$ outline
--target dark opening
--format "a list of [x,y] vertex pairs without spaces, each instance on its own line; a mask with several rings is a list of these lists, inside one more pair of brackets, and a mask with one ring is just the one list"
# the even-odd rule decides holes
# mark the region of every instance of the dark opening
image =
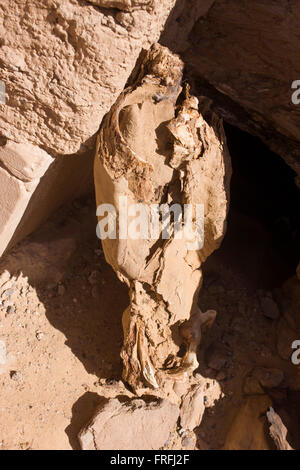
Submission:
[[261,140],[237,128],[225,123],[225,129],[229,151],[231,156],[233,173],[231,184],[231,198],[227,233],[221,248],[221,254],[228,255],[228,263],[234,263],[239,272],[246,271],[249,281],[253,283],[255,288],[270,288],[279,287],[287,279],[295,274],[297,264],[300,258],[300,191],[294,180],[296,174],[284,161],[281,157],[271,151],[263,144]]

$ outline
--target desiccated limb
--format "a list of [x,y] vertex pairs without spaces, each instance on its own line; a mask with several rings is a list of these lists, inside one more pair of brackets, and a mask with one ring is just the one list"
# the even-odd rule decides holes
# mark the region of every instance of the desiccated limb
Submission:
[[143,287],[139,282],[135,282],[132,287],[131,294],[131,308],[127,308],[123,315],[123,324],[124,342],[121,354],[124,366],[123,371],[123,379],[135,390],[139,386],[143,386],[143,382],[155,389],[159,388],[155,376],[155,370],[149,356],[148,343],[145,332],[145,326],[143,318],[143,311],[139,312],[140,307],[139,302],[143,297]]
[[188,321],[183,323],[180,328],[180,333],[184,340],[186,347],[186,352],[179,366],[167,371],[170,376],[175,380],[184,380],[188,374],[190,374],[198,368],[199,364],[197,358],[197,350],[200,344],[203,330],[208,327],[212,326],[215,320],[217,313],[215,310],[209,310],[203,313],[199,309]]

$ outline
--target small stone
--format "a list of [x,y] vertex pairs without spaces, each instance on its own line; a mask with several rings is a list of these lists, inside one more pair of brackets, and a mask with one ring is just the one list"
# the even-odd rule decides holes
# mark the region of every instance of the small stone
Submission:
[[6,290],[3,294],[4,297],[9,297],[14,293],[14,289],[11,288],[11,289]]
[[180,421],[181,425],[184,429],[192,431],[196,427],[200,425],[205,410],[205,406],[203,390],[201,386],[196,385],[192,387],[192,388],[183,399],[180,412]]
[[129,399],[124,396],[122,400],[121,397],[110,399],[98,406],[96,413],[92,419],[81,431],[78,436],[82,450],[96,450],[107,449],[120,451],[129,449],[134,450],[156,450],[162,448],[169,438],[171,432],[175,431],[179,414],[179,410],[177,406],[163,399],[154,399],[145,401],[141,399]]
[[279,386],[281,386],[280,385],[284,379],[284,374],[282,370],[274,368],[263,368],[262,367],[254,369],[253,374],[259,381],[262,386],[268,388],[275,388]]
[[14,306],[8,306],[6,310],[7,314],[10,314],[15,313],[16,310]]
[[261,306],[263,313],[266,317],[274,320],[279,318],[280,314],[279,308],[273,299],[269,297],[265,297],[261,299]]
[[189,386],[190,385],[186,382],[175,381],[174,384],[173,388],[175,393],[180,397],[187,393]]
[[15,381],[18,382],[22,381],[23,377],[22,373],[19,371],[10,371],[10,378]]
[[196,444],[196,438],[194,436],[190,435],[187,435],[182,438],[182,446],[185,448],[194,449]]
[[127,12],[121,12],[123,11],[116,13],[116,19],[125,29],[130,30],[133,24],[134,20],[131,13]]
[[38,330],[36,332],[36,337],[38,341],[42,340],[44,336],[44,333]]

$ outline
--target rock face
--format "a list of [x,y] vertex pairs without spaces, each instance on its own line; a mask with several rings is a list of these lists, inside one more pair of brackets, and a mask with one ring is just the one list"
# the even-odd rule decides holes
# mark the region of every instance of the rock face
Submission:
[[[230,173],[230,163],[221,121],[209,110],[209,101],[200,97],[200,102],[181,86],[183,64],[178,56],[171,54],[169,50],[154,44],[143,57],[130,85],[119,97],[103,121],[100,130],[95,165],[95,180],[97,204],[110,204],[116,211],[109,220],[118,226],[124,213],[127,220],[127,208],[123,205],[125,200],[128,207],[138,203],[139,210],[146,210],[146,220],[151,213],[175,204],[181,209],[186,204],[190,205],[198,233],[187,233],[188,219],[171,221],[169,236],[164,236],[165,225],[160,225],[155,235],[146,228],[146,233],[130,236],[131,218],[127,233],[112,230],[102,241],[106,258],[118,275],[130,288],[131,304],[123,315],[124,341],[122,355],[124,366],[124,378],[135,389],[145,385],[158,388],[160,379],[156,373],[158,369],[168,369],[174,379],[197,367],[196,350],[201,338],[201,327],[212,323],[216,314],[213,310],[202,314],[197,307],[197,296],[201,283],[201,264],[220,244],[225,231]],[[181,328],[181,333],[187,344],[187,353],[181,362],[177,357],[178,347],[173,340],[174,334],[179,340],[178,325],[191,318],[191,322]],[[203,210],[204,220],[196,215],[197,204]],[[103,230],[107,222],[98,217]]]
[[87,0],[90,1],[88,2],[97,6],[108,8],[116,8],[125,11],[133,11],[136,9],[143,9],[147,8],[151,9],[153,7],[154,1],[152,0]]
[[37,147],[30,144],[17,144],[11,141],[0,148],[0,181],[1,193],[0,230],[0,255],[1,255],[13,236],[16,228],[19,223],[28,204],[40,181],[41,177],[53,162],[53,158],[44,151]]
[[[300,147],[300,104],[296,104],[299,100],[299,83],[292,88],[292,83],[300,78],[300,47],[298,38],[299,10],[297,1],[251,0],[240,2],[233,0],[217,0],[209,2],[182,0],[168,22],[170,26],[163,35],[163,44],[173,48],[174,52],[180,51],[185,62],[189,66],[191,76],[196,80],[198,89],[200,87],[214,99],[214,103],[219,112],[235,125],[259,136],[276,152],[284,157],[289,165],[300,175],[299,151]],[[191,8],[196,22],[189,21]],[[197,8],[201,14],[197,16]],[[206,11],[206,16],[201,16]]]
[[179,412],[178,407],[165,400],[161,400],[151,401],[147,403],[143,400],[139,399],[133,399],[122,403],[118,398],[109,400],[99,408],[92,420],[79,434],[79,439],[82,450],[157,450],[163,448],[167,442],[171,433],[175,431]]
[[[100,1],[66,0],[62,2],[51,0],[41,2],[37,0],[8,2],[0,0],[0,87],[1,91],[0,118],[1,185],[0,194],[0,256],[14,233],[12,244],[34,229],[53,209],[82,190],[92,190],[92,163],[95,142],[94,137],[102,118],[123,88],[142,47],[147,47],[158,38],[175,0],[133,1]],[[39,175],[31,174],[34,182],[24,196],[22,187],[26,168],[20,169],[23,163],[35,165],[39,158]],[[12,179],[6,160],[6,149],[20,144],[14,158],[20,171]],[[8,186],[11,205],[7,204],[6,193]],[[54,156],[56,160],[50,165]]]
[[[150,44],[158,38],[168,14],[174,2],[169,0],[157,2],[98,1],[88,2],[67,0],[63,2],[48,0],[42,3],[36,0],[18,0],[11,4],[1,0],[1,33],[2,42],[0,52],[1,71],[0,78],[6,85],[6,105],[1,107],[0,131],[3,136],[17,142],[28,142],[40,146],[52,154],[72,154],[92,146],[93,142],[87,142],[96,132],[103,116],[109,109],[115,98],[123,88],[142,47]],[[129,5],[135,5],[135,12],[121,14],[112,8],[117,5],[121,10]],[[105,8],[96,8],[92,3]],[[149,10],[143,9],[148,4]]]
[[[5,0],[0,0],[0,35],[0,143],[2,147],[11,143],[34,145],[47,153],[44,176],[29,198],[29,207],[25,210],[24,199],[20,202],[18,211],[10,213],[10,219],[16,220],[9,230],[3,226],[3,231],[14,233],[11,246],[31,231],[58,205],[91,186],[91,163],[93,158],[94,136],[103,117],[123,88],[142,48],[159,39],[174,52],[179,51],[188,69],[188,73],[197,88],[213,98],[213,106],[232,123],[260,136],[273,150],[282,155],[299,174],[299,130],[300,108],[291,95],[298,97],[298,90],[292,87],[292,82],[300,78],[298,29],[299,15],[296,2],[248,0],[242,4],[229,0],[69,0],[62,2],[47,0],[42,4],[36,0],[17,0],[11,4]],[[0,255],[7,246],[4,235],[0,245]],[[48,157],[56,160],[46,170]],[[13,199],[18,198],[17,188]],[[17,223],[23,212],[22,220]]]
[[201,386],[194,386],[186,395],[183,399],[180,414],[180,421],[182,428],[191,431],[195,428],[200,425],[205,410],[204,397],[204,392]]
[[265,395],[260,395],[247,398],[237,414],[228,433],[224,447],[224,450],[271,450],[272,446],[266,436],[265,429],[267,422],[266,413],[271,403],[270,399]]
[[194,83],[197,91],[213,99],[213,108],[230,123],[259,137],[276,153],[282,156],[290,167],[296,172],[295,182],[300,188],[300,46],[298,38],[299,10],[297,1],[251,0],[240,2],[233,0],[217,0],[195,1],[183,0],[178,2],[171,14],[161,39],[161,43],[171,48],[173,52],[179,52],[187,66],[187,74]]
[[254,368],[246,378],[244,386],[244,393],[249,395],[254,394],[265,394],[264,390],[279,387],[282,382],[284,378],[284,373],[279,369],[269,369],[261,367],[256,367],[258,368]]

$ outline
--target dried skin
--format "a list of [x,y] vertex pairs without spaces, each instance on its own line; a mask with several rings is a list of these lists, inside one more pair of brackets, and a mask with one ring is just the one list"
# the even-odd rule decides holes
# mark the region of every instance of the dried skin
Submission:
[[[196,350],[201,338],[201,324],[216,315],[209,313],[203,317],[197,306],[197,299],[202,279],[201,264],[220,244],[225,231],[230,173],[230,163],[221,121],[209,109],[209,102],[203,98],[199,101],[189,93],[189,87],[181,87],[183,66],[180,59],[162,46],[154,44],[144,57],[129,87],[125,89],[104,119],[101,126],[95,163],[95,181],[97,204],[110,203],[117,208],[117,219],[120,211],[119,196],[126,196],[128,204],[141,202],[147,205],[169,203],[204,205],[204,246],[199,250],[189,250],[184,233],[181,239],[176,239],[173,233],[169,239],[105,239],[103,245],[105,256],[121,280],[127,283],[130,289],[130,305],[123,317],[124,341],[121,355],[124,363],[124,378],[135,390],[145,385],[156,388],[162,386],[161,374],[157,374],[158,369],[166,369],[166,363],[172,362],[175,368],[164,375],[170,378],[183,378],[197,367]],[[182,361],[177,356],[180,340],[179,326],[190,319],[190,336],[185,338],[188,351]],[[199,107],[207,117],[209,123],[199,111]]]

